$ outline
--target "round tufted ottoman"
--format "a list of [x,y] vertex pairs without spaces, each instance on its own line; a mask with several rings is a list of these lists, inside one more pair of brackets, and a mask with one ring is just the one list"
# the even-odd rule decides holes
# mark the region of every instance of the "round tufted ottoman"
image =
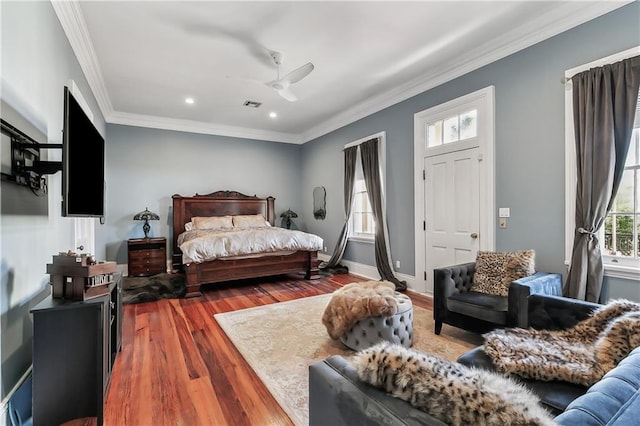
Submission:
[[413,308],[411,300],[408,296],[395,292],[395,298],[398,304],[398,310],[396,314],[391,317],[370,317],[361,319],[349,330],[344,335],[340,337],[341,342],[348,347],[356,351],[367,348],[383,340],[400,344],[408,348],[412,346],[413,330]]

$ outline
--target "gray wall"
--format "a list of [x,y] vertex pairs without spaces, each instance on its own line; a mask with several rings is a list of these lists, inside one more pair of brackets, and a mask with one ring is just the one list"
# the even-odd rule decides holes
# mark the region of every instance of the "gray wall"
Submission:
[[[207,194],[217,190],[232,190],[261,197],[272,196],[276,198],[276,224],[280,223],[279,213],[290,208],[298,213],[300,208],[299,183],[301,174],[300,163],[300,146],[280,143],[115,125],[107,125],[106,154],[107,205],[106,224],[98,228],[98,238],[106,247],[106,259],[126,263],[126,240],[143,236],[142,223],[132,221],[133,216],[146,207],[160,215],[161,220],[150,222],[153,236],[165,236],[170,247],[172,237],[172,194],[184,195]],[[304,228],[304,222],[294,219],[299,228]]]
[[[387,132],[387,206],[392,258],[401,262],[400,272],[414,276],[413,137],[413,114],[490,85],[495,85],[496,157],[496,207],[511,207],[509,228],[496,230],[496,250],[510,250],[532,248],[536,250],[538,270],[565,273],[564,257],[564,86],[560,82],[565,70],[640,44],[640,3],[634,3],[416,96],[303,145],[302,158],[303,169],[302,191],[305,201],[303,213],[310,231],[323,236],[330,252],[334,246],[344,218],[342,196],[343,168],[343,144],[383,130]],[[314,221],[309,201],[313,187],[321,184],[327,188],[327,217],[325,221]],[[350,243],[344,259],[373,265],[373,245]],[[612,288],[626,280],[610,280]],[[615,289],[611,288],[610,294],[616,295]]]
[[[58,20],[49,2],[11,2],[1,1],[0,5],[1,25],[1,98],[3,105],[9,105],[1,111],[2,117],[14,122],[20,127],[35,129],[45,135],[48,143],[60,143],[63,117],[63,88],[70,78],[75,81],[94,114],[96,127],[104,134],[104,121]],[[3,214],[0,218],[0,302],[1,324],[0,347],[1,358],[0,379],[0,394],[3,399],[31,363],[32,325],[29,309],[49,293],[46,264],[51,263],[53,254],[73,248],[73,220],[61,217],[61,173],[49,176],[46,214],[28,215],[19,213]],[[53,150],[50,154],[49,160],[61,160],[61,152]],[[2,197],[2,203],[15,202]]]

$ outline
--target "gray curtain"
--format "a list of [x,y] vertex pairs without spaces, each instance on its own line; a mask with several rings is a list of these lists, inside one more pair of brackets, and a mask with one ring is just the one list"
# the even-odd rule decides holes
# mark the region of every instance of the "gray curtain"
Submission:
[[378,138],[366,141],[360,145],[363,173],[369,199],[372,207],[375,224],[375,257],[377,269],[382,279],[395,283],[396,290],[406,290],[407,286],[406,282],[396,278],[391,267],[391,259],[390,252],[388,248],[388,234],[383,206],[383,196],[380,172],[378,149]]
[[351,214],[355,180],[357,152],[358,146],[355,146],[344,149],[344,195],[345,221],[336,246],[331,257],[327,262],[320,265],[321,269],[335,268],[341,260],[345,250],[350,232],[350,218]]
[[573,91],[573,105],[577,166],[577,183],[574,243],[569,274],[565,286],[564,293],[573,298],[595,302],[599,302],[603,276],[603,267],[600,247],[597,235],[611,206],[620,183],[630,142],[640,83],[640,55],[620,62],[588,70],[572,77]]

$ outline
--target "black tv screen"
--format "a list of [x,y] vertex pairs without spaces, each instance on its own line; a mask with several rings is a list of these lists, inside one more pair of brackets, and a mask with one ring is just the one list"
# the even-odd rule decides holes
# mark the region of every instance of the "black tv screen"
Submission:
[[62,180],[62,216],[88,217],[104,217],[104,140],[71,93],[67,87],[64,87],[64,118],[62,159],[63,163]]

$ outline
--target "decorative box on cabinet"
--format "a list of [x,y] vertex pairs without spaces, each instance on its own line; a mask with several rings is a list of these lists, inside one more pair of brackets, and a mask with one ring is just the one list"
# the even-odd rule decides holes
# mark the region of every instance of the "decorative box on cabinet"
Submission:
[[115,358],[121,347],[122,312],[121,285],[120,275],[116,274],[107,294],[84,301],[73,301],[49,297],[34,307],[31,311],[33,319],[33,421],[35,426],[58,425],[73,419],[88,417],[97,417],[98,426],[103,423],[103,410]]
[[147,276],[154,275],[159,273],[166,272],[166,238],[142,238],[140,239],[132,239],[128,240],[128,276]]
[[109,290],[107,285],[113,281],[116,270],[116,262],[96,262],[92,256],[84,254],[68,254],[62,253],[53,257],[53,264],[47,264],[47,271],[50,275],[50,282],[52,286],[52,297],[81,301],[105,295]]

